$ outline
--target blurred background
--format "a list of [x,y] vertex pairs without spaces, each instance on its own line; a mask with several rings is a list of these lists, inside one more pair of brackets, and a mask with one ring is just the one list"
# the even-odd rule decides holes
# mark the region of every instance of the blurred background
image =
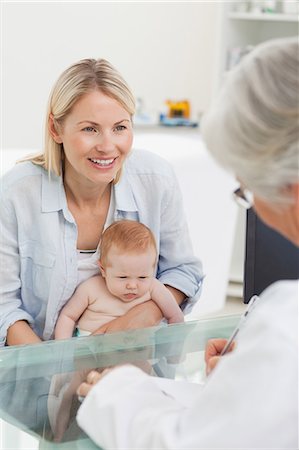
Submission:
[[2,143],[5,148],[40,148],[42,140],[43,117],[49,91],[59,74],[67,67],[76,61],[88,57],[108,59],[123,75],[131,87],[137,98],[142,99],[144,112],[155,118],[166,99],[188,99],[192,105],[192,113],[196,118],[209,104],[211,99],[217,48],[217,25],[220,9],[216,2],[193,3],[149,2],[30,2],[4,3],[2,7],[3,19],[3,51],[2,55],[3,97],[3,126]]

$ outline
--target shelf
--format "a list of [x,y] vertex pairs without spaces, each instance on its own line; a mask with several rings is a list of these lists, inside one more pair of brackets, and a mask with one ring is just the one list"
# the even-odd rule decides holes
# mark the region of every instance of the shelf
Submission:
[[256,21],[279,22],[291,22],[298,23],[298,16],[295,14],[290,14],[268,13],[245,13],[231,12],[228,14],[228,18],[234,20],[249,20]]
[[177,132],[175,133],[180,133],[182,132],[190,134],[194,134],[199,135],[199,126],[195,127],[189,126],[166,126],[162,125],[159,123],[152,123],[144,124],[138,123],[133,125],[133,129],[135,133],[142,132],[149,132],[170,133]]

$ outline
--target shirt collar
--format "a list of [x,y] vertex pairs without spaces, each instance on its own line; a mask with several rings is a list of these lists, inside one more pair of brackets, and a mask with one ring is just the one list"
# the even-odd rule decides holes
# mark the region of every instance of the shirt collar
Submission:
[[42,172],[42,212],[51,212],[60,210],[63,207],[62,202],[62,190],[64,191],[62,183],[62,177],[59,177],[52,173],[49,175],[48,171],[44,170]]
[[123,211],[133,212],[137,212],[138,210],[133,193],[132,187],[129,181],[128,175],[124,166],[121,177],[118,183],[115,186],[114,184],[115,194],[116,210]]
[[[42,212],[51,212],[63,210],[65,217],[69,220],[73,221],[68,210],[63,182],[61,176],[56,176],[54,173],[49,176],[47,171],[43,169],[42,176]],[[137,212],[138,210],[131,185],[129,181],[127,172],[124,167],[120,180],[115,186],[114,184],[115,196],[116,210],[132,212]]]
[[66,219],[71,222],[75,222],[69,211],[67,205],[66,197],[63,182],[62,176],[58,176],[52,173],[49,175],[47,171],[43,169],[42,176],[42,212],[48,213],[62,210]]

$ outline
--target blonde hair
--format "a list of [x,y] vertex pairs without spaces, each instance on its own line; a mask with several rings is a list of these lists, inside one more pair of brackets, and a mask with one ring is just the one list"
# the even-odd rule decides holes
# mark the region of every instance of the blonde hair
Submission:
[[[61,168],[64,155],[63,144],[56,143],[49,130],[49,118],[52,113],[55,128],[62,126],[64,121],[71,111],[76,102],[83,96],[88,93],[97,90],[114,99],[130,114],[131,119],[135,112],[135,102],[134,97],[129,87],[118,71],[107,61],[103,59],[83,59],[66,69],[60,76],[53,87],[49,98],[46,116],[44,152],[34,156],[30,156],[26,158],[35,164],[40,165],[50,172],[52,172],[59,176],[61,175]],[[120,178],[117,175],[115,182]]]
[[157,251],[155,238],[151,230],[145,225],[139,222],[127,220],[122,220],[113,223],[102,234],[100,246],[100,263],[105,267],[108,263],[108,255],[110,250],[114,246],[122,252],[135,253],[143,253],[151,248],[155,249],[157,260]]
[[238,66],[229,73],[218,100],[204,118],[202,124],[201,131],[208,148],[221,165],[231,169],[248,189],[252,190],[258,196],[273,204],[281,204],[291,202],[288,186],[298,182],[299,178],[299,56],[298,37],[272,40],[260,45],[247,56],[242,61]]

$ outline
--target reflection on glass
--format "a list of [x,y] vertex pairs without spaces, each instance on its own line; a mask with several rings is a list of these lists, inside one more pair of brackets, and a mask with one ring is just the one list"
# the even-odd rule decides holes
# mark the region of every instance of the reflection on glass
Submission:
[[207,340],[213,337],[229,337],[240,317],[236,315],[165,326],[161,326],[112,334],[74,338],[68,340],[50,341],[39,344],[4,348],[0,352],[0,418],[1,418],[34,435],[39,436],[44,448],[58,448],[64,442],[77,441],[76,444],[84,440],[86,448],[96,448],[86,437],[76,424],[76,413],[80,405],[76,393],[77,388],[92,368],[100,371],[105,368],[128,363],[135,364],[150,375],[160,377],[182,379],[195,383],[202,383],[205,377],[203,351]]

